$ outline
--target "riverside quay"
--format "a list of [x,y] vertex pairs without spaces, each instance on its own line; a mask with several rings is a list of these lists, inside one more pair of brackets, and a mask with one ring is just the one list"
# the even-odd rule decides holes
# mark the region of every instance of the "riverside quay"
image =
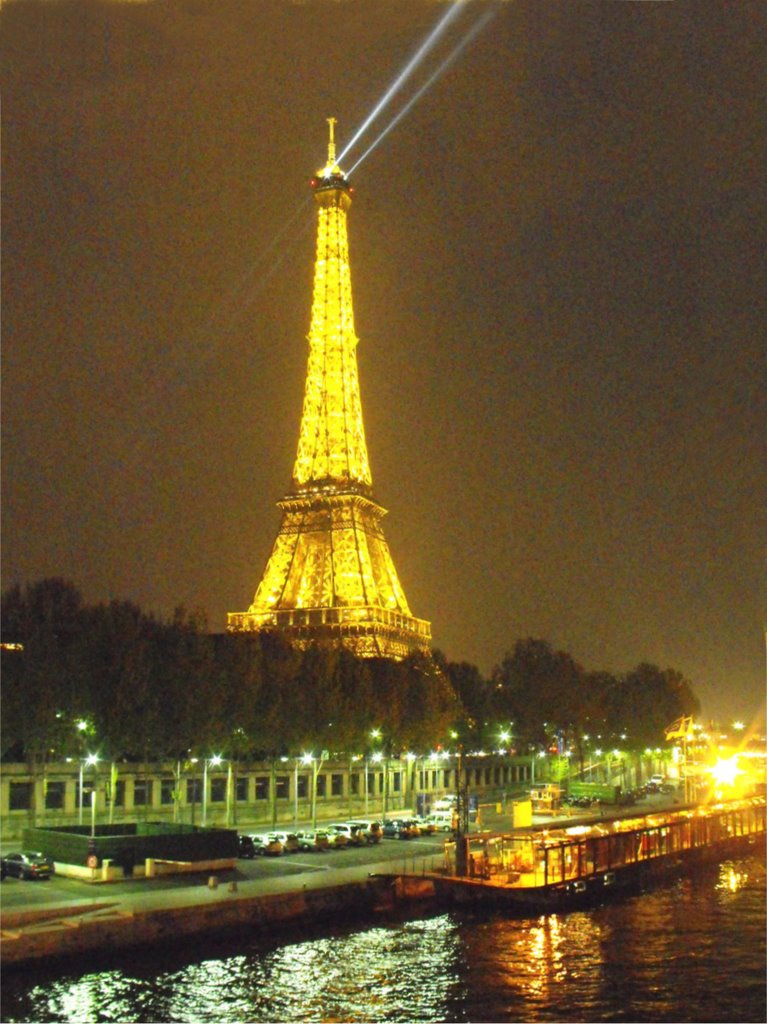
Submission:
[[[428,757],[376,758],[291,757],[257,762],[233,762],[217,757],[179,762],[149,763],[114,763],[92,757],[50,764],[34,775],[27,764],[4,764],[0,781],[0,822],[6,839],[17,838],[29,824],[52,826],[69,824],[116,823],[145,818],[200,825],[234,827],[239,823],[274,825],[302,820],[369,815],[381,817],[406,809],[426,814],[436,801],[457,789],[456,757],[442,753]],[[489,754],[465,759],[464,783],[477,802],[501,799],[507,791],[518,790],[532,781],[531,758]]]

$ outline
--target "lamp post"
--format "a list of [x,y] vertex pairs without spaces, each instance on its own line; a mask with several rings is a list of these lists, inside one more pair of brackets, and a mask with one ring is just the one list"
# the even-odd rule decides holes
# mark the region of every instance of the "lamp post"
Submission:
[[232,826],[234,814],[236,807],[234,797],[234,781],[233,766],[230,759],[227,768],[226,799],[226,824],[228,828]]
[[[416,755],[412,752],[407,752],[405,756],[406,767],[405,772],[405,784],[403,788],[404,806],[409,806],[411,802],[409,796],[415,788],[415,767]],[[420,813],[418,807],[416,807],[416,813]],[[416,804],[418,803],[416,798]]]
[[93,766],[98,762],[99,758],[97,754],[89,754],[85,759],[81,759],[79,770],[79,825],[83,825],[83,802],[84,768]]
[[[313,754],[304,753],[300,759],[296,758],[295,767],[295,793],[294,797],[295,817],[296,828],[298,824],[298,770],[299,764],[306,766],[311,766],[313,762]],[[315,799],[315,792],[313,788],[311,809],[313,814]]]
[[[380,764],[383,758],[383,756],[380,751],[378,751],[372,755],[371,760],[373,764]],[[382,818],[384,822],[386,818],[386,809],[382,798]]]
[[[464,743],[459,741],[457,746],[456,769],[456,795],[457,799],[456,808],[457,826],[455,830],[455,865],[456,875],[460,877],[466,876],[468,868],[468,842],[469,823],[468,790],[465,771],[464,752]],[[453,734],[454,738],[458,738],[457,734]]]
[[202,828],[206,827],[207,821],[207,803],[208,781],[208,766],[219,766],[223,760],[221,756],[217,755],[204,759],[203,774],[202,815]]
[[298,771],[299,759],[295,757],[294,764],[294,828],[298,829]]

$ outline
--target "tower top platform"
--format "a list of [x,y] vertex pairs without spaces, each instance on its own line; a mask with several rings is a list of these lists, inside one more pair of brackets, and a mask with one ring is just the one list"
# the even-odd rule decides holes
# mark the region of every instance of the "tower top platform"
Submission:
[[334,135],[334,127],[337,121],[333,116],[327,119],[329,127],[328,158],[324,167],[320,168],[310,182],[318,202],[322,202],[321,194],[341,190],[348,198],[353,191],[345,174],[338,165],[336,161],[336,149]]

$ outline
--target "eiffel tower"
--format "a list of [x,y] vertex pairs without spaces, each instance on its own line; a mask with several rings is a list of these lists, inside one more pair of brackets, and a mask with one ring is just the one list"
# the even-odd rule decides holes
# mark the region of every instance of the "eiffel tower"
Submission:
[[278,505],[283,516],[273,549],[253,601],[246,613],[228,613],[228,631],[279,630],[299,647],[321,640],[342,644],[361,657],[404,658],[410,651],[430,649],[430,623],[412,616],[381,527],[385,510],[373,500],[359,389],[347,230],[347,212],[351,204],[351,187],[336,161],[333,118],[329,118],[330,134],[327,163],[311,182],[318,209],[318,226],[307,374],[297,453],[290,492]]

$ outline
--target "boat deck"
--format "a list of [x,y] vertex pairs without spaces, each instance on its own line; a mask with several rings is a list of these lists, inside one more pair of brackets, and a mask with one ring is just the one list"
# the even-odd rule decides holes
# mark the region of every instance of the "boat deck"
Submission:
[[[725,803],[689,806],[650,814],[634,815],[587,824],[511,832],[507,834],[482,833],[464,837],[467,871],[460,878],[506,889],[533,890],[554,886],[573,885],[640,865],[659,866],[670,860],[705,859],[708,854],[717,856],[730,848],[747,845],[765,835],[765,797],[754,797]],[[456,842],[446,845],[446,875],[459,878],[456,868]]]

